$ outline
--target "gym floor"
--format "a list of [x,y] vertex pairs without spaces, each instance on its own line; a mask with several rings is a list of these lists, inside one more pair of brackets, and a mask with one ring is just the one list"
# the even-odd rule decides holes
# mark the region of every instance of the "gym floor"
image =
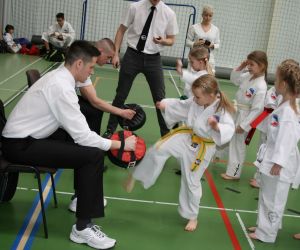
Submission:
[[[118,240],[115,249],[126,250],[170,250],[189,250],[202,249],[209,250],[230,249],[293,250],[300,249],[300,242],[292,238],[292,234],[300,232],[300,212],[299,191],[291,189],[283,221],[283,228],[279,233],[276,243],[270,244],[253,241],[247,238],[246,228],[255,225],[257,214],[258,189],[251,188],[248,183],[255,172],[255,168],[252,163],[255,159],[258,140],[257,133],[248,149],[242,177],[239,181],[223,181],[219,175],[224,172],[226,167],[226,159],[211,163],[201,181],[203,190],[197,230],[191,233],[183,231],[186,221],[179,216],[177,209],[180,177],[174,173],[179,169],[179,165],[174,158],[169,159],[162,174],[155,185],[148,190],[144,190],[138,183],[131,194],[126,193],[121,186],[130,171],[116,167],[106,158],[105,162],[108,168],[104,175],[104,190],[108,203],[105,212],[105,217],[94,221],[111,237]],[[73,174],[71,170],[59,170],[55,177],[58,197],[58,208],[54,208],[49,176],[44,175],[44,197],[47,206],[46,213],[49,234],[49,238],[45,239],[41,218],[37,188],[37,182],[33,174],[20,174],[17,192],[10,202],[0,204],[0,249],[92,249],[87,246],[73,243],[69,239],[70,230],[75,221],[75,215],[67,210],[73,193]],[[22,55],[0,54],[1,67],[0,72],[0,97],[6,105],[6,112],[7,116],[26,89],[27,83],[25,71],[29,69],[37,69],[43,73],[59,65],[48,62],[41,58]],[[136,79],[127,102],[142,104],[147,115],[147,122],[141,129],[135,132],[144,138],[148,146],[152,145],[159,137],[159,130],[149,88],[144,77],[140,74]],[[109,101],[113,99],[118,78],[118,71],[108,65],[101,68],[97,67],[92,78],[100,98]],[[178,97],[178,93],[172,81],[171,74],[180,92],[183,86],[174,70],[165,72],[166,97]],[[232,99],[237,90],[228,80],[219,80],[221,89]],[[108,115],[104,114],[101,132],[105,131]]]

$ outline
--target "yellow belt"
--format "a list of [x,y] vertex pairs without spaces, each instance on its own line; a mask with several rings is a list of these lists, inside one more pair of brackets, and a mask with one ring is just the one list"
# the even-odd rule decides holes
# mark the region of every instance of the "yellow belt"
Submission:
[[162,137],[160,139],[156,144],[156,148],[158,148],[167,140],[172,136],[176,134],[186,133],[187,134],[191,134],[191,139],[193,144],[197,144],[201,146],[200,147],[195,160],[191,167],[191,171],[195,171],[199,168],[200,164],[204,158],[206,151],[206,146],[210,146],[214,145],[214,141],[210,139],[200,137],[194,134],[192,129],[185,126],[182,126],[172,130],[168,133]]

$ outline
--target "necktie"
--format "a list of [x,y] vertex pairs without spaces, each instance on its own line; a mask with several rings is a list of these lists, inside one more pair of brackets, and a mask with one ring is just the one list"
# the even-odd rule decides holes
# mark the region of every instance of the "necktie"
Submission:
[[138,51],[143,51],[144,49],[147,38],[151,24],[151,22],[153,18],[154,10],[157,8],[154,6],[151,7],[151,12],[150,12],[148,17],[144,26],[141,34],[137,45],[136,47]]

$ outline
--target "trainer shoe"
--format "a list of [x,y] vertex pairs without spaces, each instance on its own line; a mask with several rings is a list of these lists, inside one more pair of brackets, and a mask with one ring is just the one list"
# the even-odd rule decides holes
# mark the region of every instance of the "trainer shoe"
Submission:
[[[71,203],[69,205],[69,209],[70,211],[75,213],[76,212],[77,204],[77,197],[75,197],[72,201],[71,199]],[[108,206],[107,205],[107,201],[104,197],[103,199],[104,207]]]
[[72,230],[70,234],[70,240],[76,243],[81,244],[85,243],[85,244],[96,249],[109,249],[115,246],[117,240],[107,237],[105,233],[102,232],[100,227],[96,225],[92,225],[91,227],[88,227],[83,230],[80,231],[76,229],[76,225],[73,225]]

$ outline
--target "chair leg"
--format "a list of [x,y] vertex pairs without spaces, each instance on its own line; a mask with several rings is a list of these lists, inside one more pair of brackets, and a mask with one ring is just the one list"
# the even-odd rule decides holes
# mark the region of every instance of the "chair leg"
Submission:
[[44,230],[45,238],[48,238],[48,234],[46,218],[45,211],[44,203],[43,198],[43,192],[41,182],[40,173],[37,171],[36,170],[36,175],[38,180],[38,184],[40,200],[42,213],[43,221]]
[[55,208],[57,208],[57,202],[56,191],[54,179],[53,174],[50,174],[51,178],[52,185],[52,189],[54,201]]

